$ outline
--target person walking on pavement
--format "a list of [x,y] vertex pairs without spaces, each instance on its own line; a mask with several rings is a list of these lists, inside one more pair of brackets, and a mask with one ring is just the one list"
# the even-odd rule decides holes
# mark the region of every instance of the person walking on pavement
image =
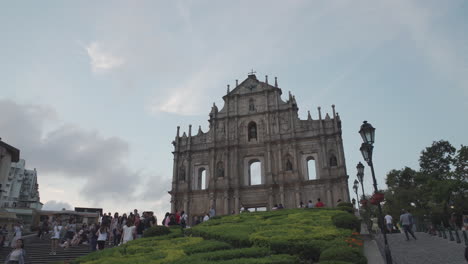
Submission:
[[407,210],[403,209],[402,212],[403,212],[400,216],[400,220],[401,224],[403,227],[406,237],[406,241],[409,241],[409,238],[408,233],[410,233],[412,237],[416,240],[417,240],[412,230],[413,221],[413,217],[412,216]]
[[393,219],[391,215],[390,214],[386,214],[388,215],[385,215],[385,220],[387,229],[389,233],[392,233],[393,229]]

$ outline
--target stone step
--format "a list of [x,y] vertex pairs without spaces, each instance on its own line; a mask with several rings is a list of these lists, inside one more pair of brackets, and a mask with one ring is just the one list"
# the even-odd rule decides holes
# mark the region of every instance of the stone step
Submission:
[[[42,264],[55,262],[60,261],[69,261],[88,254],[91,252],[89,245],[80,245],[64,249],[58,246],[56,255],[50,255],[51,247],[50,240],[42,240],[35,237],[29,237],[25,243],[25,248],[27,255],[28,264]],[[6,256],[11,252],[12,248],[0,248],[0,263],[4,263]],[[113,246],[106,245],[106,248],[109,248]]]

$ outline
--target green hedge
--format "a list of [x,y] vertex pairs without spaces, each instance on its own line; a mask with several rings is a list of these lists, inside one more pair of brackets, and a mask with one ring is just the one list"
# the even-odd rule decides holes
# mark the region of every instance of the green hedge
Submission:
[[354,213],[354,209],[350,207],[346,206],[337,206],[339,207],[335,207],[339,210],[345,211],[352,214]]
[[320,264],[353,264],[353,263],[345,261],[321,261]]
[[359,231],[360,229],[360,220],[355,216],[351,214],[346,213],[342,213],[334,216],[332,218],[333,223],[336,227],[341,228],[355,230]]
[[169,228],[165,226],[153,226],[153,227],[146,229],[143,234],[143,237],[148,237],[161,236],[169,234],[171,232]]
[[207,252],[211,252],[213,251],[231,249],[232,247],[231,245],[225,242],[218,241],[214,240],[203,240],[202,242],[197,244],[191,245],[183,249],[184,251],[187,255],[191,255],[196,253]]
[[319,261],[330,264],[366,263],[354,261],[362,261],[361,247],[348,249],[348,240],[352,237],[353,230],[359,227],[359,220],[353,215],[336,208],[325,208],[317,209],[313,208],[308,210],[298,209],[289,209],[267,212],[254,212],[247,214],[232,215],[213,218],[194,227],[183,230],[179,227],[168,228],[158,226],[147,231],[144,238],[131,241],[121,246],[92,253],[72,262],[83,264],[124,264],[128,263],[181,264],[216,263],[227,264],[306,263]]
[[331,247],[325,250],[324,250],[320,256],[320,263],[323,263],[325,261],[343,261],[352,263],[357,264],[367,264],[367,260],[366,259],[363,255],[360,249],[348,247]]
[[348,202],[341,202],[337,204],[337,207],[343,206],[347,207],[354,208],[354,205],[352,203]]

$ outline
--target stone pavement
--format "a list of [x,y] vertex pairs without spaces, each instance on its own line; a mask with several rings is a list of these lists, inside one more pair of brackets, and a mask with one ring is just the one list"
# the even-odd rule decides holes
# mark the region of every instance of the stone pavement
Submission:
[[[420,232],[416,232],[415,234],[418,240],[411,239],[410,241],[406,241],[405,233],[391,234],[387,235],[391,251],[394,264],[467,264],[464,255],[465,246],[462,239],[462,243],[458,244],[454,241],[436,236],[432,236],[428,234]],[[381,235],[375,237],[382,251],[384,245],[383,236]]]

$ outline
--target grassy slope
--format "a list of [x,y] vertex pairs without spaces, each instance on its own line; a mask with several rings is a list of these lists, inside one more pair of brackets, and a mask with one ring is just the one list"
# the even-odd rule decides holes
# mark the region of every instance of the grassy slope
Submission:
[[[173,264],[184,263],[299,263],[303,260],[310,260],[317,261],[321,258],[321,263],[367,263],[362,256],[362,246],[350,229],[337,228],[332,220],[333,216],[349,214],[339,210],[323,209],[291,209],[268,212],[248,213],[228,216],[212,219],[193,228],[187,229],[184,236],[179,229],[172,229],[169,235],[139,239],[122,246],[90,254],[77,260],[73,263],[99,264],[140,263],[169,263]],[[334,261],[349,261],[347,262],[332,262]]]

